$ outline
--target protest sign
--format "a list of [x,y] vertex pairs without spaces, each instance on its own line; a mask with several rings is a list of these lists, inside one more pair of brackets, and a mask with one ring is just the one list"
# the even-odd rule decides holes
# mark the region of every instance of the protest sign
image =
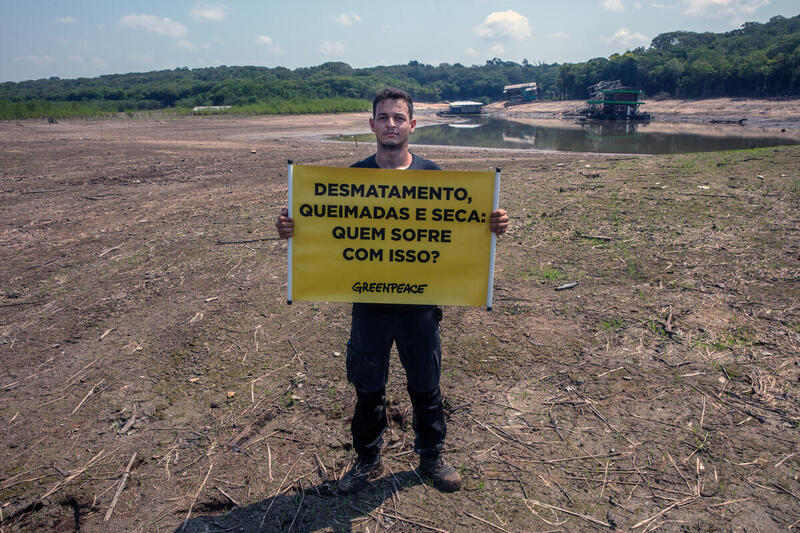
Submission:
[[493,235],[490,231],[490,215],[496,203],[498,172],[476,172],[351,168],[290,165],[290,214],[295,220],[295,231],[289,247],[289,299],[322,301],[491,306],[491,279],[493,275]]

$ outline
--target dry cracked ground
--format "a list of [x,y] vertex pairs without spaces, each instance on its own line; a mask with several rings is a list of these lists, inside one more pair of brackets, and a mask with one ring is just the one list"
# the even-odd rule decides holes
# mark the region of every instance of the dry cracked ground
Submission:
[[313,165],[346,165],[371,153],[373,146],[321,141],[318,135],[363,130],[364,114],[326,117],[214,118],[1,123],[0,135],[0,530],[25,531],[630,531],[788,531],[800,526],[800,147],[662,156],[595,155],[419,146],[416,151],[452,170],[503,170],[502,202],[512,215],[512,230],[498,242],[495,309],[445,308],[442,325],[444,398],[448,421],[447,458],[460,469],[466,485],[456,494],[441,494],[418,479],[403,372],[395,358],[390,379],[390,430],[386,440],[387,474],[355,497],[338,495],[334,484],[353,457],[348,434],[354,396],[344,374],[344,349],[349,329],[349,306],[341,303],[285,303],[286,247],[274,234],[273,219],[286,197],[286,159]]

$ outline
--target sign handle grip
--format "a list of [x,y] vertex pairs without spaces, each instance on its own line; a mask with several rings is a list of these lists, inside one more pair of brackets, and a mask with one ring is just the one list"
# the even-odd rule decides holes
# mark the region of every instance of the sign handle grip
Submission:
[[[287,304],[292,305],[292,265],[293,261],[292,246],[293,237],[288,237],[287,264]],[[293,216],[293,161],[289,158],[288,163],[288,215],[291,219]]]
[[[488,282],[486,306],[488,311],[492,311],[493,287],[495,264],[495,255],[497,236],[494,232],[491,232],[490,256]],[[499,196],[500,186],[501,168],[496,166],[494,187],[493,206],[491,211],[496,211],[499,207]]]

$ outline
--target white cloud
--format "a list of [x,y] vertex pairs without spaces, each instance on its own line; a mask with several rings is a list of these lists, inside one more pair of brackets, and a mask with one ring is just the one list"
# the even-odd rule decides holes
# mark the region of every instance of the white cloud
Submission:
[[476,32],[479,36],[487,39],[500,40],[521,40],[531,36],[531,30],[529,22],[527,18],[512,10],[502,12],[494,12],[487,16],[483,23],[474,28]]
[[495,57],[500,57],[505,54],[505,50],[503,45],[499,44],[495,44],[495,45],[489,47],[488,51]]
[[191,41],[187,40],[181,40],[176,43],[178,47],[179,47],[186,50],[194,51],[199,49],[198,45],[197,45]]
[[45,65],[52,64],[56,61],[52,57],[48,56],[26,55],[13,58],[12,61],[16,63],[26,63],[40,65]]
[[119,22],[122,27],[136,29],[142,29],[176,38],[184,37],[188,32],[186,26],[179,22],[166,18],[159,18],[153,15],[143,14],[132,14],[123,17]]
[[324,56],[333,57],[340,56],[344,53],[345,45],[340,42],[324,41],[320,46],[319,50]]
[[63,24],[73,24],[77,22],[77,20],[71,16],[67,15],[69,16],[61,17],[60,17],[56,19],[57,22]]
[[470,56],[473,57],[478,57],[478,52],[472,48],[469,48],[464,51]]
[[750,15],[760,8],[769,5],[770,0],[682,0],[685,7],[684,13],[690,15],[701,16],[705,16],[717,18],[730,16],[736,18]]
[[190,14],[194,20],[201,21],[220,22],[225,19],[226,11],[226,7],[222,4],[212,4],[204,2],[199,2],[190,10]]
[[91,61],[92,66],[96,68],[97,69],[105,69],[107,66],[107,62],[104,60],[98,57],[94,57]]
[[266,35],[260,35],[256,37],[255,42],[258,44],[269,48],[270,53],[273,55],[282,55],[286,53],[281,46],[273,41],[272,38]]
[[628,28],[620,28],[614,35],[607,39],[607,42],[611,43],[616,42],[626,46],[630,46],[634,44],[646,44],[650,42],[650,38],[638,32],[633,33],[632,34]]
[[551,37],[556,38],[565,38],[569,36],[569,34],[565,32],[561,31],[554,33],[551,36]]
[[602,2],[602,6],[605,10],[619,12],[624,12],[624,7],[621,0],[605,0]]
[[153,63],[153,56],[148,54],[142,54],[134,53],[128,55],[128,60],[134,63],[145,64]]
[[345,26],[349,26],[356,22],[362,22],[362,18],[356,13],[352,11],[348,13],[342,13],[336,17],[331,17],[331,20]]

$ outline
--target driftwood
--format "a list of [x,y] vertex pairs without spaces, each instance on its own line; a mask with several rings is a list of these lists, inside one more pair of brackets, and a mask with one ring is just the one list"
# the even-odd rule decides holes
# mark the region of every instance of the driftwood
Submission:
[[467,511],[463,512],[468,516],[485,524],[493,528],[506,533],[510,533],[509,531],[501,527],[486,520],[476,516]]
[[103,250],[98,256],[98,257],[102,257],[111,252],[120,249],[125,243]]
[[600,526],[611,528],[611,524],[602,521],[588,515],[584,515],[576,512],[565,509],[532,499],[529,501],[531,505],[536,505],[553,510],[562,512],[569,515],[580,518],[587,521]]
[[282,240],[280,237],[274,237],[272,238],[262,238],[243,240],[230,241],[226,241],[218,240],[215,245],[241,244],[252,243],[258,242]]
[[210,475],[214,465],[213,463],[210,463],[208,471],[197,492],[193,498],[191,502],[182,526],[181,531],[185,530],[191,516],[191,513],[196,502],[203,490]]
[[576,232],[575,236],[578,238],[591,239],[605,241],[612,241],[613,237],[604,236],[600,235],[595,235],[583,234],[579,232]]
[[45,266],[56,262],[62,259],[64,257],[61,257],[47,261],[31,266],[27,267],[27,270],[31,270]]
[[253,434],[276,416],[275,410],[267,410],[258,416],[253,422],[249,424],[241,431],[232,438],[227,444],[227,445],[235,450],[237,450],[240,444],[250,438]]
[[713,119],[709,121],[712,124],[736,124],[743,125],[747,118],[737,119]]
[[75,414],[86,401],[90,395],[92,395],[99,385],[100,385],[106,380],[103,378],[93,387],[89,391],[84,397],[81,401],[74,409],[70,414],[70,416]]
[[40,301],[26,302],[18,302],[6,304],[0,304],[0,308],[13,307],[17,306],[30,305],[34,305],[42,303],[44,303],[44,300],[38,300]]
[[570,289],[575,287],[579,284],[576,282],[571,282],[573,283],[569,283],[555,287],[555,289],[553,290],[560,291]]
[[119,431],[120,434],[123,435],[132,427],[136,420],[136,416],[134,413],[122,427]]
[[44,190],[24,191],[20,191],[20,194],[23,195],[38,194],[42,194],[52,192],[62,192],[68,190],[66,189],[46,189]]
[[104,522],[109,520],[112,514],[120,496],[126,485],[128,479],[130,475],[131,468],[135,460],[137,454],[134,452],[130,459],[125,471],[120,481],[110,506],[103,520]]
[[105,448],[99,452],[85,465],[81,468],[73,472],[70,476],[63,480],[58,482],[49,490],[40,497],[39,498],[40,502],[65,486],[92,466],[105,454]]

